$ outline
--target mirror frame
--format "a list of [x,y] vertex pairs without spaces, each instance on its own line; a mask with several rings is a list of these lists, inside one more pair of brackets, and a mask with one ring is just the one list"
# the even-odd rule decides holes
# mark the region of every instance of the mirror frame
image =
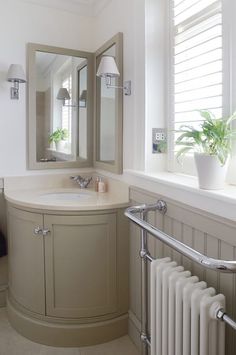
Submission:
[[[104,162],[98,159],[100,152],[100,93],[101,89],[100,85],[100,81],[96,76],[95,94],[96,106],[95,110],[94,127],[95,127],[94,134],[94,138],[95,142],[94,147],[94,167],[114,173],[119,174],[123,174],[123,90],[119,89],[115,89],[116,91],[116,101],[115,134],[115,159],[114,164]],[[115,57],[116,63],[120,73],[120,77],[117,78],[117,86],[123,86],[123,33],[118,33],[97,50],[95,54],[96,73],[98,68],[98,60],[101,55],[114,45],[115,45]]]
[[[27,130],[28,144],[27,148],[28,152],[28,161],[27,167],[29,170],[40,169],[49,169],[72,168],[92,167],[93,163],[93,138],[94,94],[94,54],[89,52],[44,45],[33,43],[28,43],[27,47],[28,69],[28,100],[27,104],[28,108],[27,123]],[[83,58],[87,60],[88,75],[87,76],[87,91],[88,95],[87,106],[87,118],[88,122],[87,129],[87,160],[67,161],[45,162],[38,162],[36,156],[37,151],[36,142],[36,86],[35,65],[36,51],[52,53]]]

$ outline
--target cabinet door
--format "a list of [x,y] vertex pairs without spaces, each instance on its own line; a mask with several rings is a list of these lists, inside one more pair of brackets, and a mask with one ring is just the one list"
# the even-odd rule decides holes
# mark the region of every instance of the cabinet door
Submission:
[[45,314],[44,260],[44,254],[43,237],[39,235],[34,235],[34,229],[38,226],[43,227],[43,217],[39,214],[25,212],[14,208],[9,207],[8,212],[8,229],[9,251],[9,287],[10,295],[20,304],[26,308],[36,313]]
[[76,318],[97,316],[115,312],[117,308],[116,295],[116,214],[108,214],[104,215],[76,216],[54,216],[46,215],[44,221],[45,227],[51,231],[45,239],[46,292],[46,311],[47,315],[52,316]]

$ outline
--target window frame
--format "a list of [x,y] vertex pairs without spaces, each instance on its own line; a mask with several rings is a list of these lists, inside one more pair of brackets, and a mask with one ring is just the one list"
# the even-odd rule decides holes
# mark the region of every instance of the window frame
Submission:
[[[174,137],[175,114],[174,107],[175,103],[174,86],[174,46],[175,36],[173,22],[174,16],[174,12],[173,0],[168,0],[168,17],[169,29],[168,33],[167,54],[168,61],[167,66],[167,76],[168,88],[166,93],[167,97],[167,128],[168,134],[167,139],[168,143],[167,162],[167,171],[175,173],[180,173],[192,175],[196,175],[196,172],[193,157],[184,157],[184,167],[176,167],[176,160],[174,152],[174,148],[175,144]],[[231,77],[232,67],[232,58],[231,51],[232,45],[231,26],[232,26],[230,13],[232,5],[231,0],[227,5],[223,0],[219,0],[221,3],[222,25],[222,103],[222,112],[223,117],[229,116],[232,112],[232,81]]]

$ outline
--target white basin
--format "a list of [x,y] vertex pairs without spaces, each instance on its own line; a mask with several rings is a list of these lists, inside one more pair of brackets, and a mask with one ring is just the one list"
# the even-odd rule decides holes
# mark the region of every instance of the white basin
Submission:
[[44,200],[49,202],[52,201],[80,201],[86,199],[87,199],[92,196],[91,195],[89,192],[51,192],[40,195],[40,198]]

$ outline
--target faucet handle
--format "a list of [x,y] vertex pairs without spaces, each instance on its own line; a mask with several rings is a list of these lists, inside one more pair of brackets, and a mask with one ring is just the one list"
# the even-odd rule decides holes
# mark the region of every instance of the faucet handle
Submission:
[[70,176],[70,180],[71,179],[75,181],[79,180],[80,178],[81,180],[81,176],[79,175],[77,176]]
[[88,184],[92,181],[92,177],[88,178],[87,179]]
[[71,179],[78,183],[81,189],[82,188],[87,188],[89,184],[92,180],[92,177],[88,178],[84,178],[79,175],[77,176],[71,176],[70,179]]

